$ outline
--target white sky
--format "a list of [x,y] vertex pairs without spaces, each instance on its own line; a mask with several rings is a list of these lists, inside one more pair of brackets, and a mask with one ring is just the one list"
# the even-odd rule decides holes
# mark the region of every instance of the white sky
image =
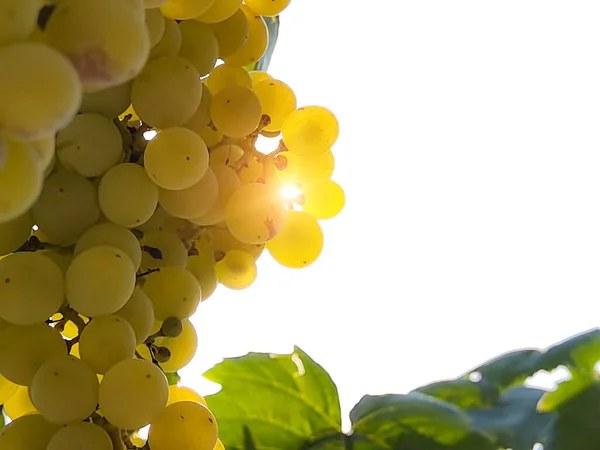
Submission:
[[598,2],[586,1],[386,1],[294,0],[283,15],[281,34],[270,72],[295,88],[300,105],[321,104],[335,112],[341,124],[341,136],[334,149],[337,166],[334,177],[347,190],[347,208],[340,216],[323,224],[327,242],[320,260],[308,269],[292,270],[277,266],[266,253],[259,263],[259,280],[248,290],[237,292],[220,287],[194,318],[201,339],[195,361],[183,371],[185,384],[206,392],[199,375],[222,358],[249,352],[290,352],[296,343],[330,371],[339,388],[344,414],[366,393],[402,393],[432,381],[454,377],[496,354],[521,347],[544,346],[598,325],[600,256],[600,35]]

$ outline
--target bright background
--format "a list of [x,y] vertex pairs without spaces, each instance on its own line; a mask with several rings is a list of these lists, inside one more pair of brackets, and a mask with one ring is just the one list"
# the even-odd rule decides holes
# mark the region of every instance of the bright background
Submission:
[[239,292],[220,287],[193,318],[199,333],[199,348],[195,361],[183,370],[183,383],[207,394],[213,388],[202,381],[201,374],[224,357],[239,356],[249,351],[290,353],[296,343],[328,370],[339,387],[344,415],[365,393],[402,393],[435,380],[451,378],[500,353],[522,347],[544,347],[597,325],[600,263],[600,48],[599,3],[590,1],[382,1],[369,3],[337,0],[295,0],[282,15],[282,28],[269,73],[294,87],[301,105],[319,104],[329,107],[341,122],[341,135],[334,149],[336,164],[335,178],[347,191],[347,207],[339,217],[323,223],[327,243],[318,262],[303,270],[286,269],[273,262],[267,252],[259,261],[259,278],[250,289]]

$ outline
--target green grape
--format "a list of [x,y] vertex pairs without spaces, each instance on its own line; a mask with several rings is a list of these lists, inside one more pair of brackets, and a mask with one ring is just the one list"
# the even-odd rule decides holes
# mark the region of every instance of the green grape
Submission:
[[82,360],[88,364],[94,369],[94,373],[104,374],[114,365],[123,360],[133,358],[136,346],[136,337],[132,325],[125,319],[117,315],[107,315],[94,318],[84,329],[80,337],[79,346],[79,350]]
[[332,152],[328,150],[324,152],[314,155],[301,155],[291,152],[287,152],[279,156],[285,158],[287,162],[286,166],[283,170],[276,172],[278,179],[287,184],[291,185],[295,185],[303,189],[310,185],[319,184],[326,182],[331,178],[335,165],[334,157]]
[[41,7],[41,0],[4,0],[0,6],[0,45],[4,45],[13,41],[23,41],[32,33],[36,26],[39,11]]
[[206,400],[199,394],[190,388],[184,386],[170,385],[169,388],[169,394],[168,399],[167,406],[176,403],[184,401],[190,401],[199,403],[207,406]]
[[76,0],[60,0],[47,23],[45,31],[47,42],[67,56],[75,67],[83,84],[94,89],[101,89],[121,84],[135,77],[141,70],[146,62],[150,48],[150,41],[145,21],[144,10],[133,6],[128,2],[120,0],[87,0],[83,2]]
[[128,359],[120,362],[113,366],[105,375],[100,385],[99,398],[99,406],[104,416],[109,422],[117,427],[130,430],[136,430],[145,426],[157,418],[165,407],[168,399],[168,382],[161,369],[146,360],[134,359]]
[[255,71],[250,71],[249,74],[250,75],[252,80],[253,86],[255,86],[260,82],[266,80],[272,80],[273,78],[272,76],[267,73],[268,72],[253,70]]
[[216,263],[216,273],[219,282],[229,288],[239,290],[247,288],[256,280],[257,274],[257,269],[255,260],[252,255],[241,250],[231,250],[225,254],[224,258]]
[[17,250],[27,241],[31,234],[32,228],[34,224],[32,214],[29,212],[26,213],[7,222],[0,223],[0,256],[4,256]]
[[202,137],[209,149],[216,146],[220,144],[223,139],[223,133],[217,130],[210,126],[207,126],[196,132]]
[[237,170],[238,175],[243,185],[244,184],[254,183],[261,178],[264,172],[264,165],[258,161],[255,157],[250,157],[252,158],[245,159]]
[[77,115],[57,136],[57,148],[56,152],[59,160],[66,169],[73,171],[87,178],[97,177],[102,175],[109,169],[122,161],[123,155],[121,135],[117,127],[110,119],[95,113],[85,113]]
[[192,273],[184,269],[173,267],[162,268],[160,271],[148,275],[143,286],[143,291],[149,298],[154,306],[155,318],[161,321],[171,317],[182,319],[186,319],[195,313],[202,296],[201,288],[199,283]]
[[18,42],[0,47],[0,97],[2,101],[0,105],[0,134],[19,140],[30,140],[48,137],[68,123],[76,113],[81,102],[82,88],[75,70],[66,58],[54,49],[42,44],[30,42]]
[[241,9],[244,13],[248,22],[248,36],[246,42],[237,50],[233,53],[223,58],[225,62],[235,66],[245,66],[253,64],[259,61],[265,53],[269,42],[268,30],[265,22],[262,16],[258,15],[246,5],[242,5]]
[[0,404],[6,404],[16,393],[19,387],[18,385],[10,381],[0,374]]
[[148,270],[166,267],[176,267],[185,268],[187,263],[188,251],[178,235],[172,232],[162,231],[152,231],[145,234],[141,242],[144,250],[142,256],[141,270],[144,272]]
[[35,140],[22,141],[6,140],[5,145],[7,147],[15,148],[14,151],[25,152],[32,152],[36,158],[44,175],[47,175],[53,165],[55,154],[56,141],[55,134],[47,137]]
[[207,75],[213,69],[218,58],[218,43],[211,26],[190,20],[182,22],[179,25],[182,37],[181,49],[179,55],[193,64],[201,76]]
[[215,253],[219,255],[216,259],[221,259],[226,253],[232,250],[242,250],[252,255],[255,260],[259,258],[264,249],[264,244],[245,244],[236,239],[227,228],[221,228],[213,227],[208,231],[209,235],[210,243]]
[[289,114],[283,123],[282,130],[283,139],[288,149],[300,155],[316,155],[325,152],[333,146],[337,139],[339,134],[339,124],[334,114],[326,108],[319,106],[309,106],[297,109]]
[[231,17],[235,12],[239,10],[242,4],[242,0],[215,0],[209,9],[201,15],[195,18],[195,20],[205,23],[216,23],[221,22]]
[[39,414],[39,412],[32,403],[29,393],[29,388],[26,386],[21,386],[14,384],[12,385],[17,387],[17,388],[13,395],[7,400],[3,406],[4,411],[11,420],[15,420],[23,416],[31,414]]
[[217,440],[218,428],[216,419],[210,410],[205,406],[196,402],[183,401],[167,406],[158,417],[153,420],[149,432],[148,442],[152,450],[166,450],[190,448],[197,450],[213,450]]
[[213,450],[226,450],[223,444],[220,439],[217,439],[217,441]]
[[100,245],[106,245],[118,248],[128,256],[136,270],[139,268],[141,262],[142,254],[139,241],[133,233],[126,228],[108,222],[98,224],[88,229],[78,240],[74,250],[74,255],[77,256],[87,250]]
[[43,181],[43,177],[37,156],[31,149],[23,148],[9,144],[5,147],[0,139],[0,155],[4,154],[0,168],[0,223],[8,222],[25,214],[35,202],[41,193]]
[[[42,365],[34,375],[29,392],[33,404],[40,413],[47,421],[60,425],[64,425],[84,420],[96,409],[99,387],[99,383],[95,372],[83,361],[72,356],[65,355],[48,361]],[[90,325],[96,322],[95,319]]]
[[165,19],[165,29],[161,40],[151,49],[149,58],[150,60],[165,56],[169,56],[172,57],[177,56],[181,47],[181,32],[179,28],[179,24],[174,20],[170,19]]
[[259,125],[262,115],[262,110],[259,98],[251,89],[237,85],[229,85],[221,90],[213,96],[210,107],[210,115],[213,123],[217,129],[225,135],[235,138],[240,138],[251,134]]
[[183,20],[192,19],[201,15],[209,9],[215,1],[220,1],[218,0],[169,0],[160,8],[165,17],[178,20]]
[[152,180],[161,188],[172,190],[179,190],[188,188],[199,182],[204,175],[209,165],[209,154],[205,143],[197,134],[186,128],[174,127],[161,130],[154,139],[148,142],[144,155],[144,164],[146,171]]
[[99,205],[104,216],[113,223],[129,228],[139,226],[148,221],[156,209],[158,202],[158,188],[147,175],[143,167],[133,163],[122,163],[110,169],[101,179],[98,190]]
[[225,209],[230,198],[241,185],[241,181],[235,171],[226,165],[218,164],[213,164],[212,169],[217,179],[218,185],[218,197],[216,202],[208,212],[197,218],[191,219],[192,223],[202,226],[207,226],[216,224],[225,220]]
[[186,269],[196,278],[201,287],[202,301],[203,301],[210,297],[214,292],[217,286],[218,282],[216,275],[216,263],[213,251],[203,250],[205,251],[200,251],[198,255],[189,256]]
[[67,354],[66,344],[59,332],[45,324],[36,324],[27,326],[11,325],[0,331],[0,373],[9,380],[20,385],[29,386],[36,371],[47,361],[59,356]]
[[66,273],[66,298],[70,305],[78,312],[88,317],[94,317],[114,313],[124,306],[132,294],[135,286],[136,278],[136,271],[131,261],[122,250],[110,246],[103,245],[94,247],[83,252],[74,258]]
[[159,8],[155,8],[151,9],[146,9],[145,14],[146,28],[147,26],[150,42],[150,47],[154,47],[162,38],[164,34],[165,30],[165,19],[161,12]]
[[212,98],[212,93],[204,83],[202,83],[202,95],[200,104],[195,112],[192,116],[183,126],[188,129],[200,134],[200,131],[210,123],[210,115],[209,113],[211,100]]
[[82,113],[95,113],[111,119],[120,115],[128,109],[131,101],[131,82],[127,82],[95,92],[89,93],[85,93],[82,98],[82,102],[79,111]]
[[83,449],[90,450],[113,450],[113,446],[109,435],[99,426],[96,424],[85,422],[71,424],[62,428],[54,434],[50,441],[46,450],[79,450]]
[[71,263],[73,256],[69,249],[55,248],[50,249],[43,249],[36,252],[47,257],[53,261],[61,270],[64,274]]
[[144,0],[144,4],[146,9],[158,8],[158,7],[162,6],[168,2],[168,0]]
[[323,233],[319,224],[315,218],[306,212],[301,211],[289,210],[286,223],[282,231],[273,239],[266,243],[266,247],[275,260],[286,267],[295,268],[303,268],[313,263],[319,256],[323,247]]
[[13,421],[4,428],[0,430],[0,448],[4,450],[46,450],[49,442],[54,434],[58,431],[59,427],[48,422],[40,415],[36,414],[21,417]]
[[279,192],[264,184],[258,183],[252,183],[244,185],[233,194],[228,203],[226,210],[226,223],[229,230],[234,237],[242,242],[249,244],[262,244],[274,238],[284,227],[287,215],[287,210],[284,202]]
[[98,193],[95,184],[78,174],[62,169],[54,172],[46,179],[42,193],[32,209],[33,216],[36,224],[46,235],[49,243],[60,245],[72,245],[90,227],[97,223],[100,217],[100,211],[97,198]]
[[168,337],[163,337],[155,339],[155,345],[159,347],[164,347],[170,350],[170,358],[165,363],[160,363],[160,367],[167,373],[175,372],[181,369],[191,362],[196,353],[198,340],[196,331],[192,323],[188,320],[182,320],[183,329],[180,335],[174,338]]
[[284,121],[290,113],[296,109],[297,104],[295,95],[292,89],[286,84],[278,80],[271,79],[267,79],[254,85],[254,91],[260,100],[262,107],[262,114],[269,116],[271,120],[270,124],[263,128],[266,131],[279,131]]
[[152,217],[148,221],[138,228],[141,231],[145,234],[154,231],[164,231],[178,234],[188,227],[189,223],[187,220],[171,216],[163,208],[158,206]]
[[307,212],[317,219],[329,219],[334,217],[340,213],[345,204],[345,195],[343,189],[335,182],[330,180],[324,183],[310,185],[303,189],[304,202],[302,204],[303,210]]
[[38,323],[42,323],[59,309],[63,302],[65,290],[62,271],[49,257],[33,252],[20,252],[11,254],[0,260],[0,313],[0,317],[9,322],[19,325],[32,325]]
[[244,46],[248,39],[249,25],[249,20],[243,9],[240,8],[230,17],[224,21],[213,24],[212,28],[218,43],[218,54],[219,58],[223,59],[232,55]]
[[215,148],[210,151],[210,163],[212,167],[222,164],[231,167],[235,167],[237,163],[242,157],[244,153],[243,149],[237,145],[233,144],[223,144]]
[[218,197],[218,182],[213,170],[209,167],[201,180],[191,187],[186,189],[175,191],[160,189],[159,196],[159,203],[168,213],[176,217],[188,219],[199,217],[209,211],[216,202]]
[[258,15],[269,17],[273,17],[278,15],[285,9],[287,8],[291,0],[245,0],[246,4]]
[[134,332],[136,339],[136,345],[140,345],[150,336],[155,319],[154,311],[152,303],[146,294],[138,287],[136,287],[131,297],[123,307],[114,314],[128,321]]
[[252,81],[249,74],[244,68],[232,66],[228,64],[222,64],[214,69],[207,78],[206,84],[212,93],[216,94],[224,88],[231,85],[235,85],[252,88]]

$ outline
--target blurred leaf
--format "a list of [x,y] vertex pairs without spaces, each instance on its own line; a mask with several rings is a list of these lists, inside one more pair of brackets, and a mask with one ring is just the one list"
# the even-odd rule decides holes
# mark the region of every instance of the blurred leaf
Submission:
[[466,374],[465,377],[475,372],[481,374],[482,379],[496,386],[501,390],[507,389],[521,383],[528,377],[537,371],[531,367],[532,358],[538,356],[541,352],[536,349],[525,349],[504,354],[489,361],[473,369]]
[[267,26],[269,38],[268,46],[265,53],[261,59],[257,63],[254,70],[267,71],[271,61],[275,48],[279,34],[280,21],[279,16],[274,17],[264,17]]
[[532,366],[538,370],[546,370],[550,371],[561,365],[574,368],[579,368],[580,364],[587,365],[592,358],[597,355],[600,348],[600,329],[597,328],[564,340],[557,344],[550,347],[544,352],[538,355],[532,362]]
[[582,372],[571,368],[572,379],[560,383],[555,391],[545,393],[538,403],[537,409],[541,412],[549,412],[557,410],[562,404],[576,396],[581,392],[591,386],[596,382],[595,378],[587,372]]
[[454,380],[438,382],[418,388],[414,392],[419,392],[440,399],[457,406],[463,408],[483,407],[492,404],[498,396],[498,392],[494,385],[484,379],[479,382],[473,382],[467,379],[462,378]]
[[181,379],[181,378],[177,372],[172,372],[174,373],[165,373],[165,375],[167,378],[170,387],[172,385],[177,385]]

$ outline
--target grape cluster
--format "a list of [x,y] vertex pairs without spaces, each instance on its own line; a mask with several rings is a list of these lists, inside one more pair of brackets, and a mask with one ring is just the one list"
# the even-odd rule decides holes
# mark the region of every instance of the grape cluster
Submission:
[[[225,448],[218,438],[218,423],[201,396],[186,387],[169,385],[167,375],[187,366],[197,350],[197,334],[189,319],[220,284],[236,290],[250,287],[257,275],[256,262],[265,249],[282,265],[298,269],[312,264],[321,253],[324,237],[318,221],[336,216],[344,206],[344,191],[331,178],[335,163],[331,149],[339,134],[337,118],[322,106],[298,107],[293,89],[263,71],[249,70],[267,50],[269,36],[264,17],[276,16],[289,5],[287,0],[198,0],[6,0],[0,3],[0,404],[12,422],[0,431],[1,450],[104,450],[133,448],[209,450]],[[270,153],[257,151],[259,139],[276,141]],[[150,424],[147,443],[137,432]]]

